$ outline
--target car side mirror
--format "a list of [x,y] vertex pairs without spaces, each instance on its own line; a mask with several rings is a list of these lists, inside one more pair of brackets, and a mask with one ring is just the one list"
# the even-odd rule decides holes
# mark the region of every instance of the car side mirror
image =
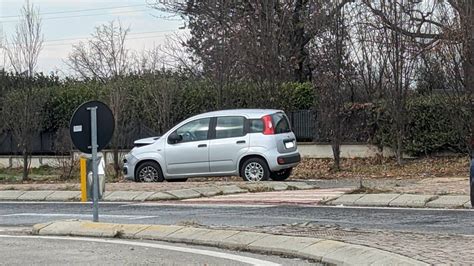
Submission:
[[171,144],[175,144],[181,142],[183,139],[182,135],[179,135],[175,132],[174,132],[170,134],[168,138],[168,142]]

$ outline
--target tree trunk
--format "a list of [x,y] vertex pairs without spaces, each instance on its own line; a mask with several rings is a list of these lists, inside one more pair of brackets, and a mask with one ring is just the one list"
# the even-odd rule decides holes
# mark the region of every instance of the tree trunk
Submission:
[[403,161],[403,136],[401,131],[399,129],[398,131],[397,138],[396,151],[396,155],[397,163],[398,165],[402,165]]
[[[113,150],[114,169],[114,177],[117,178],[120,176],[121,171],[119,161],[119,151],[117,147],[114,147]],[[105,157],[105,154],[104,155]]]
[[470,144],[469,146],[470,150],[469,152],[472,157],[474,153],[474,136],[472,131],[474,127],[474,93],[474,39],[474,19],[472,16],[474,12],[474,2],[471,1],[468,13],[469,23],[466,30],[466,42],[464,50],[464,58],[465,56],[464,65],[464,72],[466,91],[470,98],[471,102],[471,119],[470,123],[471,129],[471,135],[469,140]]
[[25,181],[29,179],[28,174],[29,170],[28,163],[28,153],[26,149],[23,149],[23,169],[22,180]]
[[333,169],[335,171],[340,171],[340,144],[337,142],[339,141],[333,141],[332,146],[331,144],[334,158],[334,162]]
[[304,24],[301,20],[301,14],[303,7],[303,0],[296,0],[295,5],[292,16],[293,34],[290,43],[292,47],[292,55],[295,61],[293,62],[294,66],[293,79],[298,82],[305,82],[304,67],[304,63],[307,55],[305,51],[305,47],[304,38],[305,40]]

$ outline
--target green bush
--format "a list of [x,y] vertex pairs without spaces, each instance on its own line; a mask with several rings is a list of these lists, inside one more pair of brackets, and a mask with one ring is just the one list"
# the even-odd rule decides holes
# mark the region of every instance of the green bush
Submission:
[[[439,95],[432,96],[422,96],[409,99],[407,103],[407,122],[405,130],[404,143],[404,151],[414,155],[425,155],[437,152],[449,151],[456,152],[467,152],[469,137],[472,133],[471,124],[472,118],[469,102],[466,98],[457,100]],[[376,130],[372,139],[373,142],[381,146],[386,146],[395,147],[396,133],[392,130],[393,120],[384,105],[379,103],[376,107],[372,108],[374,115]]]
[[55,131],[61,128],[65,128],[69,126],[69,122],[75,110],[80,104],[93,99],[97,99],[98,92],[101,88],[98,83],[88,82],[69,82],[58,86],[50,87],[49,92],[50,96],[45,107],[46,112],[43,125],[44,130],[49,131]]
[[310,82],[301,83],[293,82],[291,83],[283,83],[280,88],[280,108],[287,111],[298,110],[305,110],[312,109],[314,105],[315,100],[313,86]]

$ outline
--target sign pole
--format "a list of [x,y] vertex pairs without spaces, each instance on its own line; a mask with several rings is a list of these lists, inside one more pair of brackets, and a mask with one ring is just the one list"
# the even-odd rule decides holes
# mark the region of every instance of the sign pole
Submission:
[[[77,149],[86,154],[92,154],[92,180],[88,181],[85,187],[86,174],[88,178],[90,173],[86,173],[86,167],[83,162],[82,166],[81,177],[83,197],[92,194],[93,208],[93,222],[99,222],[99,203],[100,191],[105,191],[99,180],[99,161],[98,154],[109,142],[112,138],[115,126],[114,117],[112,112],[108,106],[104,103],[99,101],[90,101],[82,104],[78,107],[71,118],[69,130],[72,142]],[[89,186],[89,181],[91,186]]]
[[97,140],[97,106],[93,107],[86,108],[90,111],[91,119],[91,139],[92,161],[93,185],[93,221],[98,223],[99,219],[98,207],[99,189],[98,166],[97,151],[98,147]]

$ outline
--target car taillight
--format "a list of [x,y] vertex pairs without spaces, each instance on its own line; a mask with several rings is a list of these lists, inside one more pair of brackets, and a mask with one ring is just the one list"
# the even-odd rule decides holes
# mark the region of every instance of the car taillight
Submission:
[[263,116],[262,119],[264,126],[263,134],[266,135],[273,135],[275,132],[273,125],[272,118],[270,115],[266,115],[268,116]]

